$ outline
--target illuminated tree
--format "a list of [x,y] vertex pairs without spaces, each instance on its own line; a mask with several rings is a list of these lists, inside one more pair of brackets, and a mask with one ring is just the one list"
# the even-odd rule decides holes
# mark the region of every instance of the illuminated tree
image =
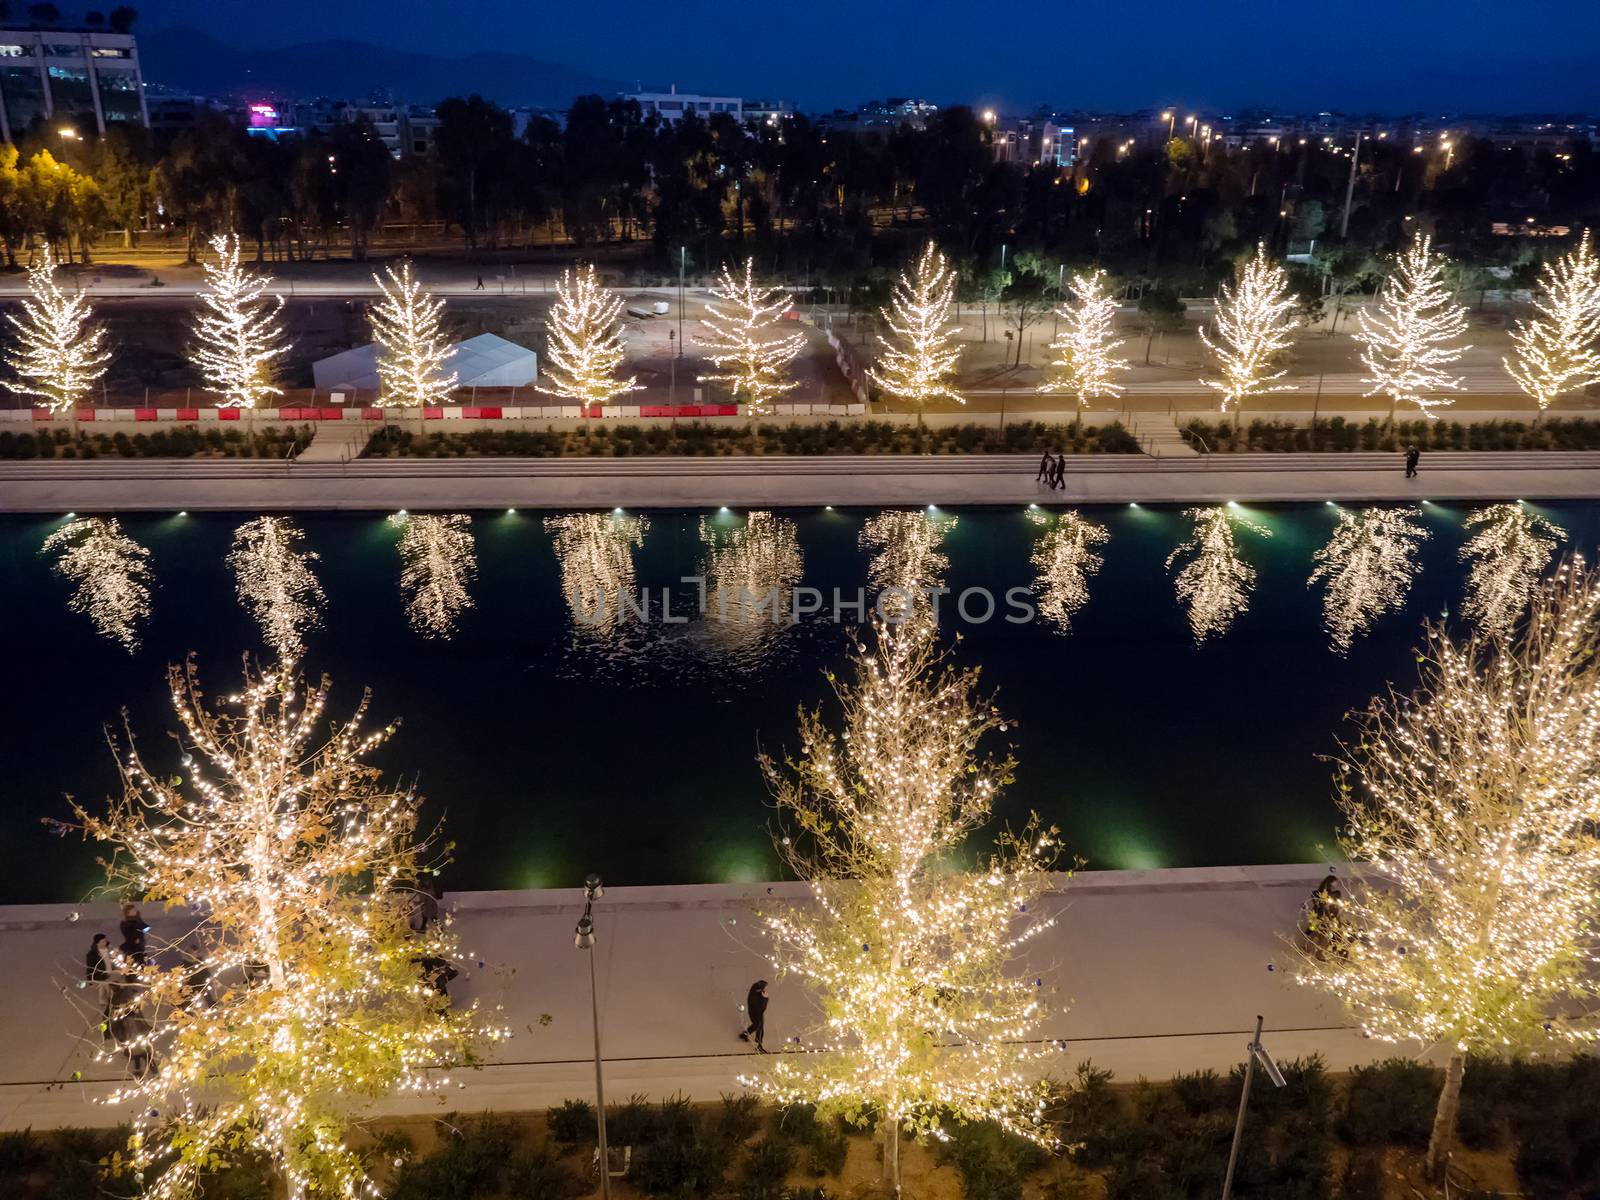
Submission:
[[1451,1052],[1428,1151],[1429,1173],[1441,1178],[1453,1138],[1466,1056],[1545,1051],[1572,1042],[1592,1044],[1596,1033],[1596,893],[1600,883],[1600,669],[1592,650],[1600,636],[1600,581],[1579,563],[1566,565],[1535,596],[1528,624],[1516,642],[1479,634],[1454,643],[1439,625],[1429,625],[1417,693],[1376,698],[1339,762],[1339,804],[1349,827],[1339,842],[1358,879],[1350,894],[1332,905],[1323,947],[1301,960],[1296,979],[1341,998],[1367,1037],[1442,1046]]
[[612,634],[620,622],[624,597],[632,594],[636,587],[634,551],[641,548],[649,527],[647,518],[608,513],[578,513],[545,518],[544,529],[550,535],[561,570],[562,590],[576,633],[602,637]]
[[1211,635],[1225,633],[1236,617],[1247,610],[1256,575],[1255,569],[1240,557],[1233,533],[1234,524],[1263,536],[1271,536],[1271,530],[1234,513],[1232,506],[1187,509],[1185,515],[1195,523],[1191,537],[1172,551],[1164,563],[1169,571],[1177,560],[1190,556],[1175,578],[1178,598],[1188,606],[1188,620],[1197,643]]
[[760,915],[779,974],[796,976],[814,993],[823,1013],[802,1054],[775,1056],[750,1084],[781,1104],[809,1102],[856,1125],[876,1118],[884,1144],[884,1177],[899,1188],[899,1141],[904,1132],[942,1137],[950,1122],[987,1121],[1044,1146],[1056,1144],[1043,1112],[1046,1092],[1038,1063],[1054,1049],[1036,1040],[1039,1026],[1053,1010],[1036,979],[1015,970],[1020,949],[1055,920],[1039,911],[1057,855],[1055,833],[1032,822],[1017,836],[1003,835],[975,867],[954,866],[971,834],[992,822],[996,792],[1013,764],[980,756],[980,742],[1006,722],[979,692],[977,671],[954,669],[926,636],[875,621],[872,648],[857,647],[851,682],[834,684],[842,722],[836,735],[820,709],[801,713],[801,753],[781,763],[762,758],[783,827],[779,850],[811,890],[811,904],[778,906]]
[[399,551],[402,562],[400,585],[408,619],[413,629],[427,637],[449,638],[454,632],[459,614],[473,603],[468,589],[476,574],[476,557],[470,517],[463,514],[433,515],[400,513],[389,517],[389,523],[399,529]]
[[1375,309],[1362,308],[1357,314],[1360,327],[1353,336],[1363,347],[1361,356],[1368,373],[1369,395],[1386,394],[1391,397],[1391,419],[1396,405],[1402,401],[1414,404],[1428,419],[1436,419],[1431,410],[1453,401],[1430,393],[1460,390],[1465,381],[1448,370],[1470,346],[1449,344],[1464,335],[1468,326],[1467,309],[1456,303],[1444,279],[1448,260],[1431,253],[1431,238],[1419,235],[1396,263],[1396,269],[1381,288]]
[[546,375],[553,386],[537,390],[576,401],[584,406],[604,404],[629,391],[638,390],[634,377],[619,379],[616,373],[626,357],[623,327],[619,319],[623,302],[599,283],[592,264],[579,268],[576,277],[565,271],[557,287],[557,299],[546,322],[547,334]]
[[317,624],[324,593],[310,566],[318,555],[301,549],[302,532],[290,519],[279,517],[259,517],[237,528],[228,561],[235,573],[238,598],[261,626],[266,640],[281,663],[298,658],[303,650],[303,634]]
[[879,614],[894,623],[902,622],[920,610],[931,630],[936,613],[933,593],[943,588],[943,572],[949,567],[949,559],[940,549],[945,537],[955,528],[958,518],[937,516],[922,510],[888,510],[866,520],[858,539],[859,548],[875,552],[868,566],[868,585],[879,594]]
[[1464,521],[1467,528],[1477,530],[1458,552],[1461,559],[1470,564],[1462,615],[1475,623],[1486,637],[1508,637],[1527,605],[1558,544],[1567,535],[1561,527],[1528,511],[1520,502],[1492,505],[1475,511]]
[[83,295],[72,296],[63,291],[54,280],[56,263],[51,246],[46,242],[28,270],[29,298],[21,301],[22,316],[6,313],[6,319],[17,333],[14,353],[6,355],[6,363],[19,377],[17,382],[4,382],[13,393],[37,397],[53,412],[72,411],[90,395],[93,384],[104,375],[111,355],[104,347],[105,329],[90,323],[91,307]]
[[1264,243],[1241,269],[1233,286],[1223,282],[1215,308],[1215,340],[1202,326],[1199,337],[1215,359],[1223,378],[1201,380],[1220,394],[1220,410],[1226,412],[1231,403],[1237,408],[1250,396],[1293,390],[1293,385],[1277,383],[1286,373],[1286,369],[1273,369],[1280,356],[1292,345],[1297,319],[1285,269],[1267,258]]
[[748,258],[742,280],[734,276],[725,265],[718,283],[710,291],[712,299],[706,306],[709,315],[700,322],[707,332],[700,339],[719,373],[699,377],[702,381],[726,383],[736,400],[743,397],[750,417],[762,414],[775,398],[798,385],[788,378],[790,364],[803,350],[804,333],[781,333],[778,324],[792,309],[792,297],[778,287],[761,287],[753,281],[753,261]]
[[1501,360],[1512,378],[1537,404],[1541,412],[1559,397],[1600,380],[1600,354],[1595,347],[1600,335],[1600,262],[1592,252],[1590,234],[1586,229],[1574,251],[1544,266],[1534,304],[1535,316],[1515,323],[1511,335],[1516,357]]
[[384,298],[369,310],[368,319],[379,352],[376,363],[380,386],[379,406],[414,407],[437,406],[446,403],[459,382],[454,372],[445,372],[444,365],[450,345],[441,328],[445,301],[424,291],[409,262],[405,262],[397,275],[393,268],[386,268],[387,281],[373,275]]
[[1037,573],[1032,587],[1039,598],[1039,612],[1062,633],[1070,632],[1072,620],[1088,601],[1088,579],[1097,573],[1104,560],[1094,549],[1110,540],[1104,526],[1088,521],[1072,510],[1054,515],[1031,509],[1027,518],[1041,529],[1030,560]]
[[1124,390],[1114,377],[1131,366],[1130,361],[1114,357],[1113,352],[1125,343],[1113,336],[1117,300],[1108,292],[1104,271],[1075,274],[1069,284],[1073,299],[1057,308],[1057,315],[1061,323],[1059,332],[1048,348],[1058,354],[1048,365],[1055,370],[1037,390],[1042,393],[1071,393],[1081,408],[1101,397],[1114,397]]
[[1337,650],[1347,652],[1355,637],[1368,631],[1379,616],[1400,609],[1420,568],[1416,558],[1417,546],[1430,535],[1415,521],[1419,514],[1415,508],[1372,509],[1355,512],[1340,508],[1337,527],[1329,543],[1314,553],[1315,567],[1308,580],[1308,586],[1321,582],[1325,584],[1324,623]]
[[957,329],[949,323],[955,292],[955,277],[943,255],[929,242],[919,259],[915,274],[909,279],[903,274],[893,288],[891,308],[879,310],[892,336],[879,339],[884,349],[876,367],[869,372],[870,378],[888,394],[917,406],[919,423],[924,406],[940,398],[965,403],[950,383],[962,351],[951,341]]
[[221,407],[254,408],[267,397],[283,394],[273,383],[274,360],[291,349],[282,340],[282,329],[277,320],[284,301],[280,294],[270,303],[263,298],[272,280],[248,271],[241,265],[241,245],[237,234],[214,237],[211,243],[215,258],[202,263],[206,284],[198,294],[204,309],[195,317],[190,361],[211,389],[222,395]]
[[[111,889],[184,910],[187,931],[137,969],[139,994],[110,1015],[115,1026],[137,1010],[150,1024],[135,1046],[155,1067],[133,1073],[109,1098],[131,1110],[130,1164],[154,1200],[181,1200],[198,1194],[205,1173],[260,1154],[280,1173],[288,1197],[327,1196],[350,1200],[373,1193],[360,1155],[342,1137],[353,1108],[397,1093],[437,1088],[448,1082],[444,1069],[477,1062],[479,1042],[504,1035],[480,1028],[476,1007],[456,1011],[419,972],[418,960],[455,958],[455,938],[441,923],[415,934],[408,924],[410,889],[430,865],[432,848],[416,836],[420,799],[410,788],[389,788],[365,759],[396,727],[364,731],[365,698],[350,719],[323,729],[329,681],[311,687],[291,661],[244,674],[243,686],[217,709],[207,709],[194,663],[168,671],[171,696],[180,724],[181,763],[149,765],[131,736],[116,749],[123,790],[102,817],[73,806],[85,835],[106,845]],[[97,1057],[109,1062],[119,1050],[105,1047]]]
[[150,613],[151,573],[148,564],[149,551],[125,534],[117,518],[78,518],[50,534],[43,543],[41,553],[59,555],[53,569],[75,585],[68,609],[88,616],[97,631],[120,642],[131,654],[139,645],[138,627]]

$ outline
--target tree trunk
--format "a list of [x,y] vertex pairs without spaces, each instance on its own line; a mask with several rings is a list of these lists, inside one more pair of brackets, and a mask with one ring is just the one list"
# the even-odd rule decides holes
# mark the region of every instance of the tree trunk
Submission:
[[1428,1178],[1437,1183],[1443,1182],[1454,1138],[1464,1073],[1464,1054],[1457,1052],[1450,1057],[1432,1128],[1425,1164]]
[[882,1178],[890,1187],[893,1193],[898,1194],[900,1190],[899,1133],[898,1120],[885,1119]]

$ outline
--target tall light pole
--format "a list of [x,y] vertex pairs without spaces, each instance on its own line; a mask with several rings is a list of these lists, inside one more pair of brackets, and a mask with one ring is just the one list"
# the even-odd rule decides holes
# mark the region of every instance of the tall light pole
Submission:
[[588,952],[591,987],[591,1000],[596,1090],[596,1107],[599,1163],[602,1200],[610,1200],[609,1165],[606,1132],[606,1112],[603,1088],[602,1057],[598,1015],[596,977],[594,961],[595,933],[592,912],[593,902],[605,894],[600,875],[591,873],[585,879],[585,909],[576,926],[574,942],[577,948]]
[[1247,1061],[1236,1124],[1222,1192],[1222,1200],[1230,1200],[1232,1184],[1241,1143],[1242,1134],[1255,1066],[1259,1062],[1273,1084],[1280,1088],[1285,1086],[1285,1081],[1277,1065],[1261,1042],[1263,1018],[1258,1014],[1252,1040],[1247,1046]]
[[1173,141],[1175,124],[1175,111],[1162,112],[1162,117],[1168,121],[1169,127],[1168,141]]
[[1365,136],[1358,131],[1355,140],[1355,147],[1352,154],[1342,217],[1340,233],[1341,241],[1347,237],[1348,225],[1350,217],[1360,149]]
[[680,247],[679,298],[677,341],[676,353],[681,356],[683,343],[684,289],[684,279],[686,264],[686,244]]

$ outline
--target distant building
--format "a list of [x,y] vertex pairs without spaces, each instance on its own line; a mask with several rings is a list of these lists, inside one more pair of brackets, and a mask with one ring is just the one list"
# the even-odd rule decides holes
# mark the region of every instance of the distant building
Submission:
[[1075,127],[1050,118],[1011,119],[991,116],[987,111],[982,117],[989,132],[991,151],[996,162],[1008,162],[1026,166],[1070,167],[1076,162],[1078,145]]
[[748,99],[743,102],[743,120],[750,124],[776,123],[797,113],[792,101],[781,99]]
[[691,93],[678,93],[674,84],[669,92],[643,91],[622,94],[623,99],[638,102],[643,117],[658,116],[669,123],[675,123],[692,113],[704,120],[716,113],[726,113],[742,124],[744,118],[744,101],[738,97],[704,95]]
[[88,30],[0,29],[0,138],[9,143],[24,134],[37,122],[86,122],[91,119],[99,133],[117,124],[147,126],[149,122],[135,38],[131,34]]

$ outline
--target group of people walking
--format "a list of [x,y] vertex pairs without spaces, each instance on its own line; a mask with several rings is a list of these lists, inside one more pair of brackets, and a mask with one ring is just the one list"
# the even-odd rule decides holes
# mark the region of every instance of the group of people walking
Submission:
[[1050,451],[1046,450],[1041,459],[1036,477],[1036,482],[1042,482],[1052,490],[1064,488],[1065,459],[1063,453],[1057,452],[1053,457]]

